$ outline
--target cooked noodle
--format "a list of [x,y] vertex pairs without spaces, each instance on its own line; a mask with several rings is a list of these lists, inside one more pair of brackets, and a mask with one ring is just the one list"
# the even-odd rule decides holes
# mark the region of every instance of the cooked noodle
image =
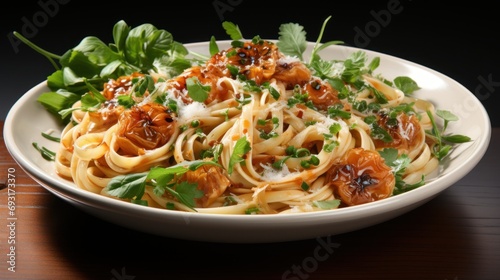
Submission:
[[[337,89],[296,58],[284,56],[272,42],[264,41],[258,44],[246,42],[245,47],[235,49],[253,63],[241,61],[228,55],[233,49],[224,50],[213,56],[203,65],[194,64],[177,77],[163,77],[151,72],[155,80],[155,89],[140,96],[135,94],[134,81],[146,75],[136,73],[107,83],[103,94],[107,100],[97,110],[82,110],[80,101],[73,105],[72,121],[64,128],[55,164],[58,174],[73,181],[78,187],[95,193],[113,197],[106,187],[115,176],[146,172],[154,167],[167,167],[198,160],[215,161],[220,165],[205,165],[196,170],[191,170],[175,179],[197,184],[197,189],[203,191],[203,196],[195,199],[195,207],[190,207],[167,192],[157,195],[152,184],[146,184],[143,199],[149,206],[202,213],[241,214],[249,213],[270,214],[317,211],[366,203],[392,196],[396,181],[392,169],[383,163],[378,151],[391,148],[408,157],[410,162],[402,177],[406,184],[415,184],[437,168],[438,161],[431,152],[432,143],[424,131],[432,127],[426,112],[435,110],[429,102],[405,95],[401,90],[384,82],[380,77],[367,73],[361,76],[362,84],[343,83],[352,96],[343,98]],[[201,86],[209,86],[208,95],[202,102],[195,101],[187,85],[193,77]],[[132,107],[122,106],[116,98],[126,95],[132,96],[135,103]],[[392,137],[391,141],[383,141],[372,133],[377,128],[388,132]],[[359,111],[352,102],[380,105],[374,109]],[[247,144],[248,150],[239,157],[237,143]],[[392,109],[405,104],[413,109],[392,113]],[[387,102],[378,102],[374,91],[383,95]],[[348,114],[348,117],[334,114],[332,108]],[[238,68],[238,74],[231,73],[228,64]],[[202,158],[206,151],[212,151],[208,157]],[[134,199],[121,198],[127,202]]]

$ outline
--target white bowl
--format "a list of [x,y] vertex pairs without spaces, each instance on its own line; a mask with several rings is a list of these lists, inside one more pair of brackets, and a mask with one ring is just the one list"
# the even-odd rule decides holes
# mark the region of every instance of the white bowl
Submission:
[[[46,161],[31,144],[35,142],[55,151],[57,144],[42,137],[40,133],[52,129],[61,131],[62,127],[36,100],[41,93],[48,90],[45,82],[36,85],[19,99],[8,113],[4,126],[4,137],[7,149],[24,171],[49,191],[84,211],[110,222],[132,229],[162,236],[190,240],[230,243],[255,243],[278,242],[307,239],[349,232],[383,222],[403,214],[425,203],[462,178],[474,168],[487,150],[491,133],[490,120],[483,106],[475,96],[459,83],[440,73],[420,65],[388,55],[363,49],[370,58],[378,56],[381,62],[376,71],[389,79],[399,76],[408,76],[414,79],[421,88],[414,96],[429,100],[439,109],[449,110],[459,117],[459,121],[451,122],[447,131],[471,137],[473,141],[458,146],[442,164],[436,176],[427,179],[426,185],[411,191],[382,200],[361,205],[320,212],[288,214],[284,215],[230,215],[191,213],[152,208],[116,200],[77,188],[72,182],[60,178],[55,172],[52,162]],[[320,53],[323,58],[345,60],[350,53],[361,49],[345,46],[332,46]],[[208,54],[208,42],[184,45],[196,53]],[[222,41],[218,43],[221,49],[229,47],[230,41]],[[308,50],[312,49],[313,43],[309,43]]]

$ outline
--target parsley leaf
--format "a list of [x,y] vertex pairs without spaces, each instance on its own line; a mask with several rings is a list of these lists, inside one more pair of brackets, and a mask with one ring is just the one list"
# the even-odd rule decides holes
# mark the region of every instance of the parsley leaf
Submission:
[[214,36],[211,36],[211,38],[209,44],[209,51],[211,56],[213,56],[217,54],[220,51],[216,40]]
[[200,83],[197,77],[191,77],[187,79],[186,80],[186,87],[188,91],[189,96],[195,101],[203,103],[208,97],[208,94],[211,88],[210,86],[206,86]]
[[420,88],[414,80],[409,77],[405,76],[399,76],[394,79],[394,85],[399,89],[406,95],[408,96],[412,94],[412,93]]
[[140,173],[124,175],[120,175],[115,177],[111,179],[107,186],[105,187],[105,191],[110,195],[120,198],[131,199],[141,199],[144,193],[145,189],[145,184],[148,172]]
[[154,167],[147,172],[121,175],[112,178],[105,188],[106,192],[111,195],[123,199],[130,199],[135,203],[143,205],[147,205],[147,203],[141,199],[145,192],[146,185],[151,185],[154,187],[153,191],[155,195],[162,196],[167,191],[185,205],[194,210],[195,199],[203,196],[203,191],[199,190],[196,183],[180,182],[176,181],[178,177],[189,171],[193,171],[204,165],[210,165],[221,166],[214,161],[196,160],[195,161],[185,162],[172,166],[166,168],[162,167]]
[[231,38],[233,40],[239,40],[243,39],[243,36],[238,26],[239,25],[237,25],[231,22],[225,21],[222,24],[222,25],[226,32]]
[[294,23],[289,23],[285,24],[282,24],[279,29],[279,41],[276,43],[281,52],[288,55],[297,57],[301,60],[303,60],[303,54],[306,49],[307,45],[306,37],[306,33],[301,25]]
[[403,180],[403,176],[407,168],[411,161],[409,157],[405,154],[398,156],[398,152],[397,149],[391,148],[385,148],[378,152],[384,159],[387,166],[391,167],[393,173],[395,177],[395,187],[393,191],[393,195],[395,195],[412,190],[421,186],[424,185],[424,176],[422,176],[422,180],[414,184],[408,184]]
[[457,121],[458,117],[449,111],[445,110],[437,110],[436,115],[440,117],[444,120],[444,124],[442,129],[439,129],[433,115],[431,111],[427,111],[427,114],[431,122],[432,129],[426,130],[426,134],[433,139],[434,139],[435,143],[432,147],[432,152],[440,161],[447,156],[453,147],[452,144],[463,143],[471,141],[470,137],[458,134],[451,134],[443,135],[450,121]]
[[251,149],[250,143],[247,139],[246,136],[241,137],[243,138],[238,139],[233,150],[233,153],[231,154],[228,169],[228,174],[232,174],[235,165],[243,161],[244,161],[244,155],[250,151]]
[[194,203],[194,199],[203,197],[204,193],[204,192],[198,189],[197,188],[197,183],[180,182],[176,187],[174,191],[171,187],[166,189],[173,195],[181,202],[192,209],[193,209],[195,205]]

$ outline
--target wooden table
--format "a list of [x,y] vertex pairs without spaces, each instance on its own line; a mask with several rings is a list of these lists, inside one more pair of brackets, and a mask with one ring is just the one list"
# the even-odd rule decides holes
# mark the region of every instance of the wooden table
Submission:
[[0,145],[0,183],[6,182],[9,171],[16,175],[15,188],[15,220],[10,220],[8,215],[9,187],[4,187],[0,192],[0,279],[128,279],[271,279],[400,279],[475,280],[500,279],[500,181],[496,176],[500,174],[498,159],[500,155],[500,128],[494,128],[489,149],[481,162],[463,179],[426,204],[402,216],[375,226],[353,232],[317,239],[271,244],[222,244],[186,241],[159,237],[127,229],[103,221],[87,214],[51,194],[27,176],[8,154],[2,137]]

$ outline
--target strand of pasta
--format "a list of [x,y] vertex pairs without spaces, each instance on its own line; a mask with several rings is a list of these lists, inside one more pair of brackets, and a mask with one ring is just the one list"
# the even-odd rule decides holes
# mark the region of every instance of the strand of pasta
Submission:
[[142,172],[147,170],[154,165],[161,165],[161,163],[169,158],[170,154],[168,153],[171,147],[176,140],[179,133],[179,128],[177,127],[173,129],[173,133],[167,143],[153,150],[148,150],[142,155],[132,156],[126,155],[122,155],[119,153],[120,149],[117,139],[116,131],[118,125],[115,125],[106,132],[107,134],[111,135],[109,142],[106,141],[110,149],[105,155],[106,162],[111,169],[123,174],[135,172]]

